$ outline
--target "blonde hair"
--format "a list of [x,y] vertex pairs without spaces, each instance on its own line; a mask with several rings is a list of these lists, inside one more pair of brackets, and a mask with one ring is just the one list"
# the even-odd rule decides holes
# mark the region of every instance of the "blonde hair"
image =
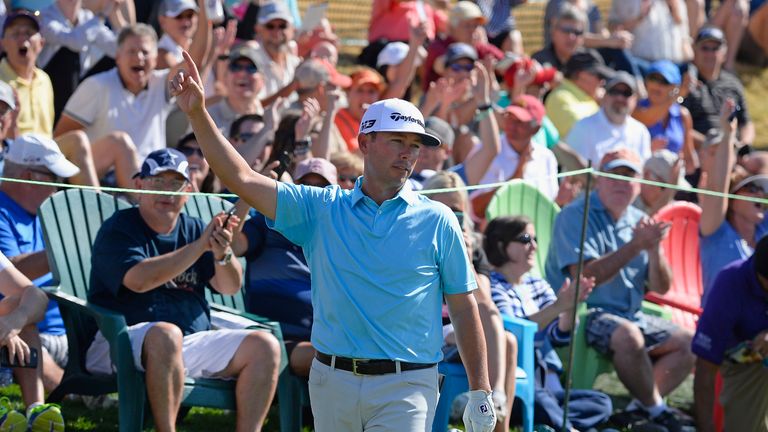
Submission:
[[464,225],[472,230],[473,224],[470,216],[471,208],[465,183],[457,173],[443,170],[436,173],[427,179],[423,184],[423,190],[450,189],[459,189],[454,191],[434,193],[426,195],[432,199],[441,195],[458,194],[464,204],[465,212],[468,216],[464,218]]
[[348,168],[353,169],[358,176],[363,174],[363,159],[359,155],[347,152],[337,152],[332,154],[330,158],[330,162],[336,167],[337,171]]

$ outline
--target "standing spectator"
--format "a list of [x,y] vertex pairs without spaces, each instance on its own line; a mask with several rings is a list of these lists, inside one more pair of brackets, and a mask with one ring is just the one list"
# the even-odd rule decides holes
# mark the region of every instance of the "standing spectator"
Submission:
[[[14,263],[15,267],[38,286],[50,285],[52,278],[47,260],[41,225],[37,213],[41,204],[56,191],[55,187],[6,181],[0,184],[0,251]],[[68,178],[77,173],[78,168],[65,158],[54,141],[39,135],[25,134],[14,140],[5,156],[3,176],[9,178],[49,182],[54,182],[61,178]],[[44,349],[40,352],[43,365],[43,385],[47,391],[51,391],[60,383],[68,356],[68,349],[64,326],[58,306],[54,301],[49,301],[44,319],[38,324]]]
[[[310,373],[310,392],[316,430],[387,428],[394,430],[426,430],[431,426],[438,395],[436,362],[441,359],[441,301],[445,297],[467,371],[470,395],[463,419],[474,431],[489,432],[496,422],[487,370],[486,347],[473,291],[477,286],[470,271],[458,221],[446,207],[432,202],[404,187],[423,145],[439,146],[439,139],[425,133],[422,115],[411,103],[393,98],[371,104],[361,121],[359,144],[365,159],[364,174],[351,192],[336,188],[320,189],[277,182],[254,172],[216,130],[204,108],[204,94],[199,75],[191,58],[185,54],[187,73],[179,72],[170,84],[181,109],[187,113],[207,159],[224,184],[272,221],[269,225],[303,248],[314,278],[312,291],[314,314],[312,343],[318,352]],[[317,235],[334,230],[335,236]],[[403,247],[413,252],[403,256]]]
[[[706,306],[716,275],[725,265],[739,259],[745,259],[749,257],[758,241],[768,233],[768,222],[765,217],[765,209],[762,204],[719,196],[700,194],[699,201],[702,211],[700,226],[701,241],[700,245],[702,276],[704,288],[701,305]],[[755,198],[765,198],[768,193],[768,179],[763,175],[751,176],[741,167],[735,164],[736,157],[734,148],[735,136],[734,121],[729,120],[731,113],[735,108],[733,100],[727,99],[721,111],[721,130],[723,134],[722,141],[717,145],[712,160],[708,158],[703,166],[703,189]]]
[[526,3],[528,0],[478,0],[477,4],[483,12],[484,16],[488,17],[488,21],[485,26],[489,42],[504,52],[512,52],[519,55],[524,54],[522,35],[516,27],[516,22],[512,10],[516,7]]
[[[205,298],[206,285],[223,294],[233,295],[241,288],[242,269],[237,259],[233,259],[230,247],[232,230],[240,220],[233,215],[224,226],[225,216],[222,212],[208,224],[180,212],[188,197],[140,193],[138,206],[116,212],[102,224],[93,245],[91,281],[87,299],[92,303],[123,314],[129,327],[127,331],[133,350],[135,367],[145,372],[148,398],[157,430],[175,431],[175,422],[182,398],[185,376],[192,378],[220,378],[236,380],[237,425],[240,430],[261,430],[276,387],[280,358],[279,342],[268,332],[248,330],[211,330],[209,305]],[[136,180],[136,188],[153,191],[191,192],[185,156],[174,149],[164,149],[150,153]],[[107,341],[99,331],[87,351],[85,363],[90,373],[111,374],[114,370]]]
[[256,67],[262,74],[264,78],[264,86],[258,96],[264,101],[266,97],[273,96],[288,97],[295,89],[293,82],[295,69],[300,64],[300,58],[292,52],[290,44],[294,36],[294,29],[293,20],[290,12],[282,1],[265,3],[260,6],[256,28],[257,38],[259,45],[255,51],[257,55]]
[[609,21],[612,29],[631,32],[633,39],[631,51],[634,56],[645,61],[645,67],[650,62],[666,59],[678,64],[688,61],[692,55],[689,34],[687,11],[684,0],[626,0],[612,2],[612,6]]
[[764,364],[768,354],[768,318],[765,312],[765,305],[768,294],[768,239],[764,238],[757,244],[754,254],[750,258],[734,262],[720,271],[710,291],[710,301],[699,318],[696,334],[693,340],[693,351],[697,356],[694,384],[694,397],[698,432],[714,432],[715,428],[712,420],[713,407],[716,401],[715,384],[718,371],[722,377],[723,385],[718,397],[724,411],[724,421],[723,430],[768,432],[768,400],[765,389],[768,384],[768,370]]
[[385,85],[383,77],[372,69],[363,67],[353,72],[350,76],[352,82],[346,93],[348,105],[347,107],[339,109],[334,120],[335,125],[345,142],[349,152],[355,153],[359,151],[359,145],[358,140],[360,119],[362,118],[367,107],[380,99],[382,94],[385,90]]
[[[158,53],[157,64],[157,69],[165,69],[174,66],[183,60],[181,53],[184,50],[191,51],[195,49],[207,50],[208,37],[207,33],[209,24],[204,0],[199,5],[193,0],[161,0],[158,12],[158,21],[163,34],[157,44]],[[199,42],[193,49],[192,44],[195,39]],[[199,33],[205,33],[197,38],[192,37]]]
[[416,0],[373,0],[370,20],[368,28],[368,44],[358,57],[358,63],[373,68],[377,67],[377,60],[380,53],[387,44],[393,42],[408,42],[409,30],[415,26],[422,27],[427,40],[435,40],[437,36],[437,29],[439,25],[439,17],[432,5],[428,1]]
[[724,64],[724,68],[729,71],[735,71],[735,63],[736,57],[747,27],[750,14],[750,0],[721,0],[718,8],[711,16],[709,24],[722,30],[725,34],[725,38],[728,44],[726,58]]
[[606,153],[624,148],[632,151],[640,156],[642,162],[651,156],[650,135],[647,128],[641,123],[631,117],[637,102],[637,89],[634,77],[620,70],[606,85],[606,93],[603,99],[601,109],[596,113],[577,122],[570,131],[565,141],[572,148],[582,157],[596,167]]
[[[585,196],[581,197],[562,209],[556,219],[546,265],[547,281],[559,287],[566,277],[575,278],[581,251],[584,259],[583,275],[595,278],[595,288],[587,300],[589,312],[584,325],[588,345],[610,358],[619,378],[634,399],[628,406],[622,423],[629,424],[649,420],[672,431],[681,431],[681,422],[666,405],[663,398],[678,386],[690,373],[694,359],[690,351],[691,334],[666,320],[643,313],[640,309],[646,290],[663,294],[669,290],[672,274],[660,243],[669,228],[668,224],[651,219],[630,205],[639,193],[639,183],[600,176],[596,181],[596,189],[590,197],[591,203],[587,210],[586,239],[582,245],[580,238]],[[599,170],[635,179],[642,171],[641,159],[633,150],[623,149],[606,154],[600,162]]]
[[666,149],[681,156],[685,162],[687,174],[691,174],[700,166],[694,145],[693,132],[693,120],[687,108],[681,106],[678,102],[682,80],[678,67],[669,60],[660,60],[651,64],[645,79],[645,86],[647,90],[648,97],[639,101],[632,115],[636,119],[648,128],[651,136],[651,151]]
[[737,137],[744,145],[751,145],[755,138],[755,130],[747,109],[742,83],[736,75],[723,69],[727,50],[726,40],[722,31],[714,27],[703,27],[697,35],[694,46],[694,64],[698,71],[699,84],[686,97],[683,104],[690,111],[693,121],[693,127],[698,133],[694,135],[697,144],[703,142],[705,133],[710,129],[719,127],[719,116],[720,110],[727,98],[733,99],[738,107],[736,114],[738,125]]

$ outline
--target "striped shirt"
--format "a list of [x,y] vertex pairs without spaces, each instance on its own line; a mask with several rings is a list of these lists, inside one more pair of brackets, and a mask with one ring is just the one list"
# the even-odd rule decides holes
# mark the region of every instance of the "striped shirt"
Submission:
[[477,5],[479,6],[484,16],[488,18],[486,26],[486,31],[489,38],[494,38],[500,34],[515,29],[516,24],[514,16],[512,14],[512,9],[525,1],[523,0],[476,0]]

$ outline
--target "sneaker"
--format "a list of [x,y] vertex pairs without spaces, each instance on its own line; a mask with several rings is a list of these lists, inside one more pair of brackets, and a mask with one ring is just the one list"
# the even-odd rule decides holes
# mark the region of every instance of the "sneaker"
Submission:
[[28,422],[29,428],[28,430],[32,432],[64,432],[65,428],[64,420],[61,413],[60,406],[56,404],[49,403],[36,406],[30,411]]
[[10,400],[6,397],[0,397],[0,432],[22,432],[26,431],[27,425],[27,420],[25,416],[19,412],[11,408]]

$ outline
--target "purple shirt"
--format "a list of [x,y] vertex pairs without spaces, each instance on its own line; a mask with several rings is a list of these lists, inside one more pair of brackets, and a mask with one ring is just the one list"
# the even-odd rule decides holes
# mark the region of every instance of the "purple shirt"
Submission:
[[692,345],[694,354],[715,364],[721,364],[725,357],[724,353],[744,341],[750,341],[762,331],[768,329],[768,292],[764,290],[757,279],[754,268],[754,257],[734,262],[723,269],[716,278],[710,293],[709,301],[700,318]]

